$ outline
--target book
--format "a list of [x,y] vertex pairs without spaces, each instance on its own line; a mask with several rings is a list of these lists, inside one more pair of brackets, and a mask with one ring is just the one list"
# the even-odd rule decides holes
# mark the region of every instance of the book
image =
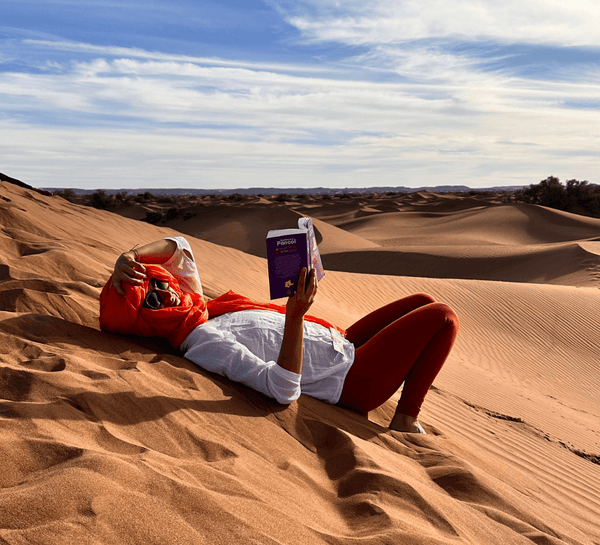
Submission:
[[312,222],[309,217],[301,217],[298,221],[298,229],[291,229],[269,230],[266,240],[270,293],[270,298],[274,299],[291,296],[295,294],[300,271],[304,266],[309,271],[315,269],[318,282],[323,278],[324,272]]

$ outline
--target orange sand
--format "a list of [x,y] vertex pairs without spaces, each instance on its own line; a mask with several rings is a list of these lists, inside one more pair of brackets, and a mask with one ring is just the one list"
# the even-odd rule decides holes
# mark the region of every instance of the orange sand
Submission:
[[[267,202],[213,205],[197,217],[158,227],[0,182],[0,410],[1,442],[0,543],[19,544],[391,544],[600,544],[600,290],[600,221],[529,205],[514,205],[424,192],[403,197],[285,203]],[[424,291],[453,306],[462,325],[455,348],[427,398],[420,418],[428,436],[401,434],[386,429],[394,408],[393,400],[366,417],[305,397],[285,408],[255,392],[198,369],[158,343],[106,334],[98,329],[98,295],[121,251],[178,232],[185,233],[195,252],[207,296],[215,296],[231,288],[255,298],[268,299],[264,238],[269,228],[294,227],[298,213],[313,216],[327,272],[312,311],[345,327],[373,308],[413,292]]]

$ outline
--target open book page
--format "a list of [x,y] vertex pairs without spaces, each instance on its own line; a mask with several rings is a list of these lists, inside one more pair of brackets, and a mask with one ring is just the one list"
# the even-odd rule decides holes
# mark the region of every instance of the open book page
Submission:
[[309,252],[309,259],[310,267],[315,269],[317,276],[317,281],[320,281],[325,274],[317,244],[315,231],[310,217],[304,217],[299,219],[298,224],[300,229],[306,230],[308,234]]

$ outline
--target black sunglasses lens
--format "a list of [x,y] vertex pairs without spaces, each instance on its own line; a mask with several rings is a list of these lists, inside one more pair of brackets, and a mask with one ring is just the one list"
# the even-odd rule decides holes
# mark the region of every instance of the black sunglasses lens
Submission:
[[146,296],[144,300],[144,306],[151,309],[155,310],[159,309],[163,301],[160,292],[154,291],[155,290],[160,290],[165,291],[169,290],[169,281],[162,281],[152,277],[150,283],[154,290],[147,292]]
[[155,310],[159,308],[162,303],[162,298],[161,300],[160,294],[155,291],[150,291],[146,296],[144,301],[144,305],[149,308]]
[[155,278],[153,278],[153,285],[155,289],[157,289],[165,291],[169,289],[169,282],[167,281],[162,281],[158,280]]

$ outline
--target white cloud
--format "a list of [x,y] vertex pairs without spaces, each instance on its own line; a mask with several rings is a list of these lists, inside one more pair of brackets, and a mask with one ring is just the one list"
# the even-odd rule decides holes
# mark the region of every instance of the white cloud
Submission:
[[115,46],[100,46],[86,43],[27,39],[22,43],[43,49],[54,50],[65,52],[84,53],[109,57],[138,58],[166,62],[191,63],[212,66],[227,66],[245,68],[257,70],[291,71],[300,73],[307,72],[319,72],[330,71],[331,68],[320,67],[314,64],[309,67],[298,64],[265,63],[209,57],[198,57],[165,53],[157,51],[148,51],[137,48],[130,48]]
[[[227,62],[158,54],[135,50],[89,46],[94,55],[87,60],[47,66],[48,71],[33,73],[0,73],[0,96],[4,118],[0,140],[5,171],[36,186],[116,187],[189,186],[199,187],[424,185],[454,183],[478,186],[536,182],[547,175],[594,180],[599,165],[597,157],[586,151],[600,147],[600,112],[564,107],[568,103],[600,103],[597,72],[569,81],[536,81],[479,69],[478,61],[431,47],[384,44],[345,62],[345,69],[329,74],[308,67],[296,72],[294,65]],[[403,76],[391,82],[364,80],[365,66]],[[44,128],[46,115],[65,116],[65,127]],[[78,44],[78,54],[87,49],[86,44]],[[164,123],[180,124],[176,131]]]
[[353,1],[323,2],[319,0],[301,0],[290,2],[272,0],[288,22],[299,29],[306,39],[322,42],[331,41],[355,45],[393,44],[433,38],[447,38],[467,40],[493,40],[504,43],[521,43],[548,44],[564,46],[600,46],[600,34],[597,29],[600,18],[600,4],[595,0],[468,0],[380,0],[376,2],[361,2]]

